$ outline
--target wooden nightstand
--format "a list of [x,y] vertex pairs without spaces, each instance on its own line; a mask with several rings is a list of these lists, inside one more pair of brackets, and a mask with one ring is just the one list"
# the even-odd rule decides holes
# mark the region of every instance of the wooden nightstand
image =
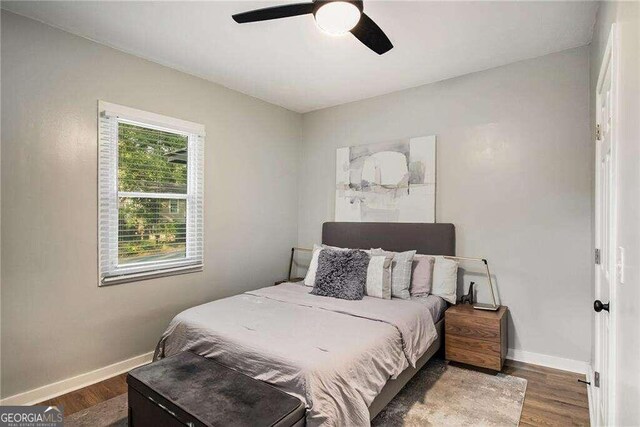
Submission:
[[501,370],[507,353],[507,313],[509,308],[502,306],[495,312],[474,309],[471,305],[454,305],[445,311],[445,358],[449,360],[499,371]]

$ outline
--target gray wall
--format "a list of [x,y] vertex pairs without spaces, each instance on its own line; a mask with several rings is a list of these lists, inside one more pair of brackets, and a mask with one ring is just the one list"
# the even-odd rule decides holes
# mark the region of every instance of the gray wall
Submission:
[[[269,284],[286,274],[289,250],[297,239],[297,176],[295,171],[301,134],[300,115],[179,72],[158,65],[3,11],[2,16],[2,225],[1,327],[2,341],[2,397],[8,396],[151,351],[171,317],[187,307]],[[98,99],[205,124],[207,133],[205,156],[205,239],[205,272],[102,288],[97,287],[97,140],[96,113]]]
[[617,245],[625,249],[625,280],[623,284],[616,284],[617,296],[612,308],[617,314],[617,345],[614,351],[618,371],[614,388],[617,399],[614,410],[617,416],[616,425],[638,425],[640,418],[640,341],[640,251],[640,80],[640,2],[603,2],[599,8],[591,50],[591,128],[595,129],[595,94],[599,72],[612,23],[617,23],[619,46],[619,78],[617,162],[618,172],[618,184],[617,189],[618,205],[617,220],[618,224]]
[[[437,185],[436,216],[438,222],[451,222],[456,225],[458,255],[487,257],[496,277],[501,301],[511,309],[509,348],[588,362],[591,340],[590,320],[593,151],[589,129],[589,48],[578,48],[388,95],[305,114],[303,118],[303,144],[300,157],[298,243],[307,247],[320,240],[321,224],[334,219],[335,149],[339,147],[423,135],[437,134]],[[468,275],[464,286],[471,280],[482,281],[480,277]]]

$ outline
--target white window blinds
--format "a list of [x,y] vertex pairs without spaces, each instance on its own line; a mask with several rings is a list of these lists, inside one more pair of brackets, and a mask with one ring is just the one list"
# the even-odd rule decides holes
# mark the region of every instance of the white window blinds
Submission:
[[203,176],[204,126],[197,124],[100,101],[98,109],[99,135],[99,265],[100,285],[112,284],[160,276],[201,270],[203,265]]

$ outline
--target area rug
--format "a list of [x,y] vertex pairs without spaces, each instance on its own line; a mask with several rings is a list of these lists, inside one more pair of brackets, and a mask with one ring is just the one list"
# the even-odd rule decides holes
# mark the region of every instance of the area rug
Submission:
[[[372,426],[403,426],[407,427],[428,426],[518,426],[528,382],[524,379],[502,374],[491,374],[451,365],[440,359],[433,359],[424,367],[372,422]],[[82,427],[99,427],[104,426],[123,427],[127,426],[127,393],[111,399],[71,415],[65,419],[65,426]]]
[[408,427],[425,426],[517,426],[521,415],[527,383],[525,379],[503,374],[491,374],[452,365],[440,359],[432,359],[405,387],[372,422],[372,426],[404,426]]

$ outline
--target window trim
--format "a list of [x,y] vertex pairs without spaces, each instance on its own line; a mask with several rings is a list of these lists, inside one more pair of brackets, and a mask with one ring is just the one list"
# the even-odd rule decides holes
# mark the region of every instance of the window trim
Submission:
[[[115,104],[99,100],[98,105],[98,268],[98,286],[103,286],[187,273],[203,270],[204,252],[203,244],[204,234],[203,219],[204,199],[204,129],[203,125]],[[125,192],[118,191],[118,148],[117,139],[119,122],[180,134],[188,137],[187,193],[171,194],[167,193]],[[187,239],[185,259],[157,261],[144,261],[127,264],[126,267],[118,267],[118,199],[124,196],[135,197],[159,197],[173,199],[186,200],[186,227]]]

